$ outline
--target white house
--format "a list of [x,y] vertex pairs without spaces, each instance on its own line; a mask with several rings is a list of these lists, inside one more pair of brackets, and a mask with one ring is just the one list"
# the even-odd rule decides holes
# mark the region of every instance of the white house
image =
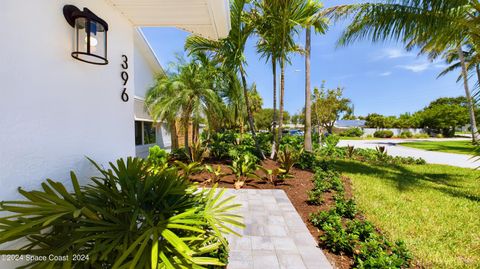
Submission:
[[[0,123],[0,201],[18,197],[17,187],[28,189],[37,188],[46,177],[69,183],[69,171],[74,170],[83,180],[94,173],[92,167],[85,157],[89,157],[104,165],[118,158],[145,154],[149,143],[156,143],[168,147],[169,139],[161,139],[162,128],[148,132],[150,119],[143,109],[143,98],[147,89],[152,85],[155,75],[163,71],[138,27],[174,26],[213,39],[225,37],[230,29],[228,0],[5,0],[0,0],[0,9]],[[86,63],[71,56],[86,60],[99,61],[102,65]],[[71,52],[84,52],[90,47],[90,54],[99,54],[99,58],[85,54]]]

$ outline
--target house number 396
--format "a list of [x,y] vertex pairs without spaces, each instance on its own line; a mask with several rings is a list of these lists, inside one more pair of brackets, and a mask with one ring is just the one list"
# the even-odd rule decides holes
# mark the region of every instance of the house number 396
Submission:
[[129,96],[126,91],[127,91],[126,85],[129,79],[129,76],[127,71],[128,67],[128,58],[126,55],[122,55],[122,64],[121,66],[123,70],[121,73],[121,78],[123,82],[123,86],[124,86],[121,96],[122,101],[127,102],[129,101]]

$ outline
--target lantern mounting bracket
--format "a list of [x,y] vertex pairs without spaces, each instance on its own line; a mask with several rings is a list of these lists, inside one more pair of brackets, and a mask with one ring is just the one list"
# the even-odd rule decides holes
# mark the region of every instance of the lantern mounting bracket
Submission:
[[90,10],[88,8],[84,8],[82,12],[80,9],[73,5],[65,5],[63,8],[63,13],[65,18],[69,24],[73,27],[75,26],[75,19],[82,17],[91,20],[95,21],[102,25],[105,29],[107,32],[108,30],[108,26],[107,22],[99,17]]

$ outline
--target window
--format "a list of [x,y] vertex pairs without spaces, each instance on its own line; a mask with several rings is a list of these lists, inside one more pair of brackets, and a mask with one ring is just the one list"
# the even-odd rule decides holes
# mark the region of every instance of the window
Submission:
[[142,122],[140,121],[135,121],[135,145],[140,145],[144,144],[141,142],[143,141],[142,136]]
[[152,122],[143,122],[144,128],[143,127],[144,135],[144,144],[152,144],[156,143],[156,130],[155,126],[153,126]]
[[135,121],[135,146],[142,145],[152,144],[156,143],[156,128],[153,124],[152,122],[139,121]]

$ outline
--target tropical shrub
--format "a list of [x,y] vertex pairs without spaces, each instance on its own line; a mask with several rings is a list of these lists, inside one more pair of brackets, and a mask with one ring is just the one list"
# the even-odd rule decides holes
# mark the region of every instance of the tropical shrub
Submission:
[[391,130],[377,130],[379,131],[375,131],[374,136],[374,137],[379,138],[392,138],[394,134],[393,133]]
[[350,159],[352,159],[354,157],[355,151],[355,147],[353,146],[348,145],[346,148],[347,149],[346,152],[346,157]]
[[207,148],[203,145],[201,140],[199,139],[196,141],[192,142],[192,143],[188,148],[188,157],[190,162],[197,162],[202,163],[207,153]]
[[229,157],[228,152],[233,148],[236,143],[236,138],[235,133],[230,131],[219,133],[211,133],[209,139],[205,141],[207,142],[209,149],[211,157],[218,160],[223,159]]
[[328,135],[323,141],[324,146],[320,148],[320,154],[323,156],[333,158],[339,157],[343,157],[344,153],[342,149],[337,147],[338,142],[339,144],[340,139],[338,136],[334,135]]
[[180,161],[175,161],[174,163],[182,172],[181,176],[185,179],[188,180],[189,180],[191,175],[201,172],[203,170],[203,166],[202,168],[201,163],[197,162],[184,163]]
[[259,143],[261,149],[267,157],[269,154],[270,156],[272,144],[273,134],[269,133],[258,133],[257,135],[257,139]]
[[413,136],[412,132],[408,131],[405,131],[401,132],[399,137],[402,138],[412,138]]
[[[74,190],[69,192],[63,184],[49,179],[43,183],[41,190],[26,191],[19,188],[19,193],[26,199],[19,201],[5,201],[1,203],[0,208],[4,216],[0,220],[0,240],[1,244],[19,239],[27,239],[22,247],[16,250],[0,250],[0,253],[18,255],[27,254],[41,256],[45,255],[68,256],[68,262],[52,260],[40,261],[36,260],[28,262],[29,266],[36,268],[199,268],[207,266],[222,266],[226,256],[226,240],[221,233],[236,233],[226,228],[227,224],[242,227],[241,217],[230,213],[231,209],[240,206],[230,204],[233,197],[222,199],[224,191],[218,191],[214,188],[207,190],[199,190],[178,174],[176,168],[170,168],[158,173],[152,173],[147,161],[137,158],[130,158],[126,160],[120,159],[110,165],[110,169],[104,169],[92,161],[101,176],[91,178],[90,185],[80,186],[75,174],[71,172],[71,182]],[[81,256],[85,258],[72,260],[73,255]]]
[[307,203],[311,205],[320,205],[324,202],[323,197],[323,191],[322,191],[318,189],[314,189],[312,190],[307,192]]
[[311,170],[316,166],[316,157],[314,153],[307,151],[302,150],[298,159],[298,160],[295,165],[297,167],[304,170],[306,169]]
[[213,176],[207,181],[214,183],[214,184],[220,182],[223,177],[226,176],[226,173],[222,172],[221,167],[219,166],[215,169],[210,165],[205,165],[205,170],[211,174]]
[[314,188],[310,191],[307,192],[307,203],[314,205],[319,205],[323,203],[323,193],[329,191],[336,191],[342,194],[344,190],[343,185],[340,178],[340,174],[330,169],[325,170],[321,169],[317,169],[313,178]]
[[235,176],[234,188],[239,189],[243,187],[245,183],[254,178],[259,178],[255,173],[257,169],[257,163],[253,156],[249,154],[244,154],[246,155],[238,156],[231,162],[233,163],[229,167]]
[[342,195],[336,197],[335,202],[336,203],[335,210],[337,214],[341,216],[346,218],[353,219],[357,213],[356,204],[354,200],[353,199],[345,200]]
[[383,161],[384,161],[389,157],[385,146],[376,146],[377,158],[378,160]]
[[345,131],[341,133],[340,132],[340,136],[345,137],[361,137],[364,133],[364,132],[361,128],[355,127],[354,128],[350,128]]
[[281,151],[284,147],[289,147],[292,149],[299,151],[302,149],[303,149],[303,145],[304,139],[302,136],[294,135],[284,135],[286,136],[282,136],[279,147]]
[[185,148],[178,148],[176,149],[172,149],[172,150],[169,155],[169,159],[175,161],[175,160],[182,161],[189,161],[189,157],[187,151],[186,153]]
[[359,148],[355,149],[354,157],[353,158],[360,161],[367,162],[381,162],[385,164],[399,164],[418,165],[422,165],[427,164],[425,160],[421,158],[407,157],[402,157],[398,156],[394,157],[387,154],[385,147],[380,147],[380,149],[371,149]]
[[258,166],[260,169],[264,174],[263,179],[272,184],[276,186],[279,183],[284,181],[284,180],[288,175],[286,171],[287,170],[281,169],[283,168],[267,169],[262,166]]
[[415,133],[414,138],[419,139],[423,139],[430,138],[430,136],[428,134],[424,133],[418,133],[420,134],[416,134]]
[[149,148],[149,154],[147,158],[148,161],[153,165],[157,166],[161,166],[165,165],[168,161],[168,153],[163,149],[162,149],[157,145],[154,146]]
[[303,151],[303,149],[297,150],[293,149],[290,145],[285,145],[278,153],[278,162],[280,163],[280,167],[286,171],[286,174],[288,174],[293,166],[296,164],[300,157]]

